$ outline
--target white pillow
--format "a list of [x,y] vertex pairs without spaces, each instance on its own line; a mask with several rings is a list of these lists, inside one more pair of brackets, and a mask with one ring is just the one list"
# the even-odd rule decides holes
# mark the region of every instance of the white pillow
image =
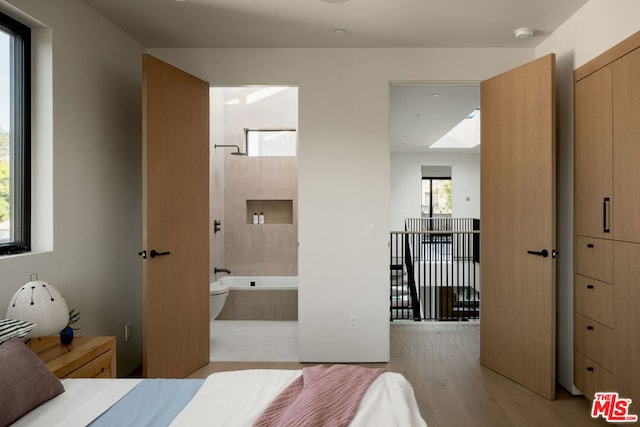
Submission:
[[0,344],[9,339],[15,337],[22,338],[37,325],[35,324],[21,320],[2,318],[0,318]]

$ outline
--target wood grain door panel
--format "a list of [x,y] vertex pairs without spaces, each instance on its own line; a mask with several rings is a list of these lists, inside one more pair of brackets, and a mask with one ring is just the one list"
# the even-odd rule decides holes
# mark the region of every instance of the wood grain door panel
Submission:
[[[554,399],[555,393],[555,261],[550,254],[555,247],[555,55],[549,55],[483,82],[481,86],[481,213],[482,226],[481,253],[481,363],[549,399]],[[539,251],[549,251],[549,257],[528,254],[528,250]]]
[[183,378],[209,361],[209,106],[209,84],[151,56],[143,55],[143,242],[148,254],[153,250],[170,254],[146,258],[143,269],[143,373],[145,377]]
[[613,193],[612,171],[613,167],[612,100],[612,67],[608,66],[576,82],[574,95],[575,99],[574,117],[575,125],[574,171],[575,179],[575,211],[580,214],[575,216],[575,231],[576,235],[613,239],[612,199]]
[[614,201],[613,220],[615,225],[614,238],[618,240],[640,243],[640,222],[638,218],[640,211],[640,168],[637,163],[640,158],[640,93],[640,47],[622,58],[613,64],[614,81],[613,86],[613,131],[614,137],[613,154],[614,170],[613,175],[615,200]]

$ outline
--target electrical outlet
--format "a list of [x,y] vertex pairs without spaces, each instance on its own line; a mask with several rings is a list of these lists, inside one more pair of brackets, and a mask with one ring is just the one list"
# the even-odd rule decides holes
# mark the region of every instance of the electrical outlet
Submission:
[[351,329],[358,329],[358,318],[357,314],[351,314],[350,317],[350,325]]
[[366,224],[365,227],[365,238],[370,239],[375,239],[376,235],[376,233],[375,224]]
[[132,335],[132,325],[131,323],[127,323],[125,326],[125,341],[129,341],[131,339]]

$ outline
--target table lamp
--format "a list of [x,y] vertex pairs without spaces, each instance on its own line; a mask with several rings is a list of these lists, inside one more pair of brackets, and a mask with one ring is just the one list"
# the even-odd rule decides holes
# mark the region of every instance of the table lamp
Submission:
[[28,338],[59,334],[62,329],[68,324],[69,318],[69,313],[67,304],[64,298],[55,287],[46,282],[38,280],[37,275],[32,273],[29,282],[18,289],[11,299],[7,310],[6,317],[30,322],[37,325],[25,336]]

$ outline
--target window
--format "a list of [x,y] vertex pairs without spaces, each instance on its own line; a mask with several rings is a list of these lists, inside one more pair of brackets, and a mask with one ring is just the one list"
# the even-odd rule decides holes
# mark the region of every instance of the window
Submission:
[[296,129],[260,130],[246,129],[246,138],[247,154],[250,156],[296,156],[297,140]]
[[422,178],[422,209],[421,213],[423,218],[444,217],[451,217],[452,211],[452,182],[450,178]]
[[30,77],[30,49],[31,45],[30,28],[0,12],[0,255],[30,251]]

